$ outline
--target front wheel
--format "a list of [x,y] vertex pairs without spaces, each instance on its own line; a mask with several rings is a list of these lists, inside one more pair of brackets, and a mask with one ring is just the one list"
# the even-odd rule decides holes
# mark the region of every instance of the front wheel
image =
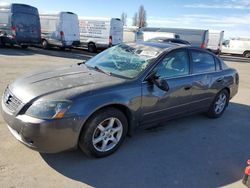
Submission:
[[43,49],[48,49],[49,48],[49,44],[48,44],[47,40],[42,40],[42,43],[41,44]]
[[228,105],[229,101],[229,94],[227,90],[225,89],[223,90],[218,93],[210,107],[209,111],[207,113],[208,117],[214,118],[218,118],[219,117],[223,114],[225,110]]
[[94,43],[89,43],[88,46],[88,51],[92,53],[95,53],[97,51],[96,47]]
[[109,155],[116,151],[122,143],[125,138],[127,134],[128,125],[126,116],[119,110],[112,108],[107,108],[100,111],[93,115],[87,122],[84,127],[80,136],[79,142],[79,146],[86,155],[90,157],[104,157]]
[[244,52],[243,56],[247,58],[250,58],[250,51],[245,51],[247,52]]

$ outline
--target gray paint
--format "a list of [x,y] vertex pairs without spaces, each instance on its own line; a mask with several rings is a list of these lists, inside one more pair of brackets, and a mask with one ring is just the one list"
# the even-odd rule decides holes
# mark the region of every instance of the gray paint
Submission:
[[[167,48],[161,52],[154,62],[140,75],[134,79],[126,79],[110,76],[88,68],[84,65],[76,65],[58,68],[53,70],[42,71],[21,77],[8,86],[13,95],[23,102],[15,112],[11,112],[6,106],[3,98],[2,102],[3,116],[8,125],[18,132],[22,137],[22,142],[34,149],[43,152],[57,152],[77,147],[80,132],[86,121],[94,112],[106,106],[113,105],[127,109],[127,114],[130,124],[130,134],[136,129],[151,126],[166,120],[193,113],[207,111],[211,103],[218,92],[225,88],[230,89],[230,99],[238,92],[238,85],[236,82],[237,71],[227,67],[213,72],[201,74],[193,74],[191,69],[189,76],[178,77],[166,79],[170,89],[167,92],[160,89],[146,80],[147,76],[160,60],[171,51],[179,48],[194,49],[191,47],[187,47],[175,45],[167,45]],[[64,99],[74,101],[67,113],[67,118],[56,120],[42,120],[30,117],[25,115],[25,111],[34,101],[41,100],[62,100]],[[143,44],[149,47],[158,44],[147,43]],[[163,49],[165,45],[161,44],[158,47]],[[33,143],[28,142],[32,139]],[[221,77],[222,81],[218,82]],[[216,58],[212,53],[209,53]],[[141,42],[139,46],[143,45]]]

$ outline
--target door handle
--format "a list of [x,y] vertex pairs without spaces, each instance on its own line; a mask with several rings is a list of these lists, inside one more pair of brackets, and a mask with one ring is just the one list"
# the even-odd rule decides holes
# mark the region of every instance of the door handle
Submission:
[[225,77],[221,77],[216,80],[218,82],[222,82],[224,78]]
[[184,90],[190,90],[192,87],[192,85],[188,85],[184,87]]

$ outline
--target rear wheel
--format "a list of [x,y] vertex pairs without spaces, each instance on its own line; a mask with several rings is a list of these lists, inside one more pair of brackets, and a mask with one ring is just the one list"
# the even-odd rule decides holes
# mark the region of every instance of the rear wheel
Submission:
[[88,46],[88,51],[92,53],[96,52],[96,47],[94,43],[89,43]]
[[209,111],[207,113],[208,116],[212,118],[217,118],[221,116],[224,112],[227,106],[228,106],[229,100],[229,94],[227,90],[225,89],[223,90],[218,93],[210,107]]
[[249,58],[250,58],[250,51],[245,51],[243,55],[244,57]]
[[49,48],[49,44],[48,44],[47,40],[42,40],[42,43],[41,44],[43,49],[48,49]]
[[84,126],[83,130],[80,136],[79,145],[81,149],[87,156],[92,157],[104,157],[111,154],[117,150],[122,143],[125,138],[127,134],[128,125],[126,116],[120,111],[114,108],[107,108],[100,111],[93,115]]

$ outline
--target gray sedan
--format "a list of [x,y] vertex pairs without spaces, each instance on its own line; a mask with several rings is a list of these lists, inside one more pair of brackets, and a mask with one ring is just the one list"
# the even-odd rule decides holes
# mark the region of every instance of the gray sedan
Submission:
[[86,155],[94,157],[104,157],[116,151],[127,135],[131,135],[138,129],[143,129],[177,117],[200,112],[205,112],[210,118],[217,118],[221,116],[228,105],[229,101],[238,92],[239,77],[237,71],[225,65],[223,61],[213,54],[207,51],[189,46],[180,46],[176,44],[164,44],[148,42],[140,43],[122,44],[108,49],[97,55],[88,61],[70,66],[37,72],[21,77],[7,86],[2,98],[2,115],[7,124],[10,131],[19,141],[31,148],[40,152],[54,153],[79,147]]

